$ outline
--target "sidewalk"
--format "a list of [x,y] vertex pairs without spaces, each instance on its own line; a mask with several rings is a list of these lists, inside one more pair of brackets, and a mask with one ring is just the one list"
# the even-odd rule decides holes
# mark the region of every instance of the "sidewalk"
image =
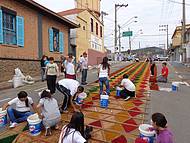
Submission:
[[[2,90],[9,89],[13,88],[13,87],[12,83],[7,82],[9,81],[3,81],[5,82],[0,82],[0,92]],[[35,82],[37,82],[41,81],[41,76],[37,76],[33,77]],[[110,61],[110,63],[109,61],[110,65],[118,64],[119,61]],[[89,69],[90,70],[96,69],[98,66],[99,65],[93,65],[95,66],[90,66]]]

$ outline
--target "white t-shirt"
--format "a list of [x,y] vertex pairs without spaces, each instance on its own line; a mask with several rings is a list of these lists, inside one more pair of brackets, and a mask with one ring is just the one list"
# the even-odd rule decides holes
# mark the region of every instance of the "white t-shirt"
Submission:
[[104,69],[103,70],[103,65],[100,64],[98,67],[99,69],[99,78],[106,77],[108,77],[108,68]]
[[47,75],[57,75],[59,69],[58,68],[57,64],[56,63],[50,64],[52,63],[48,63],[46,67],[47,67],[46,71],[47,69]]
[[85,143],[86,141],[83,137],[79,131],[75,131],[75,129],[70,129],[70,131],[68,135],[63,139],[63,138],[65,134],[65,132],[67,128],[64,127],[66,126],[64,126],[61,133],[59,140],[59,143]]
[[49,99],[51,98],[44,98],[40,99],[39,103],[42,107],[42,113],[46,120],[47,119],[52,119],[57,118],[61,116],[60,113],[58,105],[57,100],[53,98]]
[[77,91],[78,87],[80,84],[78,81],[71,79],[63,79],[59,81],[58,84],[61,85],[70,90],[72,96],[74,96],[74,95]]
[[[8,102],[9,106],[10,105],[16,104],[16,110],[20,112],[25,112],[30,111],[30,107],[27,107],[25,101],[18,100],[20,99],[17,97]],[[31,97],[26,97],[28,98],[28,102],[29,106],[34,103],[33,102],[33,101]]]
[[73,63],[71,62],[67,62],[66,60],[65,65],[65,67],[66,73],[71,75],[75,75],[75,68]]
[[125,87],[127,90],[131,91],[135,91],[135,85],[132,83],[134,82],[132,82],[128,79],[124,78],[126,79],[124,79],[121,81],[121,85]]
[[87,58],[82,57],[80,58],[81,68],[84,69],[88,69],[88,58],[86,57]]

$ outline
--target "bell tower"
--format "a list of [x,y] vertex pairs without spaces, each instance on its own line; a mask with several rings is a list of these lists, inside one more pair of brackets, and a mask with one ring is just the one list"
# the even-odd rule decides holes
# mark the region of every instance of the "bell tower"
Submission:
[[100,16],[100,4],[101,0],[75,0],[75,4],[76,8],[81,9],[88,9],[95,13],[99,18]]

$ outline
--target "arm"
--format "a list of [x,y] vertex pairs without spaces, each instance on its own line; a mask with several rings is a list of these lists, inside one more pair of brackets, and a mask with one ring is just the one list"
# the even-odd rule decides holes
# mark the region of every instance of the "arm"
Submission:
[[74,105],[72,100],[73,100],[72,96],[70,99],[70,103],[74,110],[75,112],[76,110],[75,105]]
[[[41,113],[41,109],[42,105],[39,103],[36,107],[35,112],[36,110],[36,114],[37,112],[39,116],[42,120],[43,116]],[[34,108],[34,107],[33,106],[33,108]]]
[[10,106],[8,103],[6,103],[2,106],[2,110],[6,110],[7,107]]

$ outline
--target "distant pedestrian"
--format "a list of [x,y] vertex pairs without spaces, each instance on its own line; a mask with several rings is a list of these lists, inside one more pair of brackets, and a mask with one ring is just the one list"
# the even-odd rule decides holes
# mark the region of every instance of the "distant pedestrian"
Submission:
[[80,60],[82,61],[80,61],[81,65],[82,74],[81,83],[82,85],[86,85],[87,84],[86,79],[87,81],[87,77],[88,65],[88,59],[86,51],[85,53],[84,51],[83,55]]
[[160,82],[167,82],[167,80],[169,72],[167,65],[167,63],[165,62],[163,62],[162,65],[161,75],[159,75],[157,81]]
[[110,64],[108,62],[108,58],[106,57],[104,57],[102,62],[98,67],[98,73],[99,81],[100,91],[100,95],[102,95],[103,91],[103,86],[105,83],[106,88],[106,92],[109,96],[110,92],[109,78],[110,74]]
[[55,89],[57,76],[59,73],[59,69],[56,63],[54,63],[54,58],[52,57],[49,58],[50,63],[47,64],[46,72],[47,78],[47,83],[48,89],[49,89],[51,94],[54,94],[55,93]]
[[151,73],[151,76],[154,76],[156,73],[156,66],[154,61],[151,65],[150,69]]
[[123,100],[128,100],[132,97],[135,97],[135,92],[136,88],[132,81],[129,79],[127,74],[124,74],[123,76],[123,80],[121,82],[121,86],[125,87],[124,88],[124,89],[120,91],[120,97],[123,98],[125,99]]
[[41,79],[43,82],[46,78],[45,72],[46,68],[45,61],[47,60],[47,56],[43,55],[40,61],[41,69]]
[[152,122],[153,122],[152,124],[154,128],[156,131],[157,135],[156,139],[156,143],[174,143],[173,139],[173,135],[171,131],[169,129],[168,131],[167,125],[167,121],[164,115],[160,113],[154,113],[152,116]]
[[73,55],[71,54],[70,53],[67,59],[66,59],[64,64],[65,68],[66,74],[65,78],[74,79],[76,79],[76,73],[75,69],[76,71],[75,66],[73,60]]

